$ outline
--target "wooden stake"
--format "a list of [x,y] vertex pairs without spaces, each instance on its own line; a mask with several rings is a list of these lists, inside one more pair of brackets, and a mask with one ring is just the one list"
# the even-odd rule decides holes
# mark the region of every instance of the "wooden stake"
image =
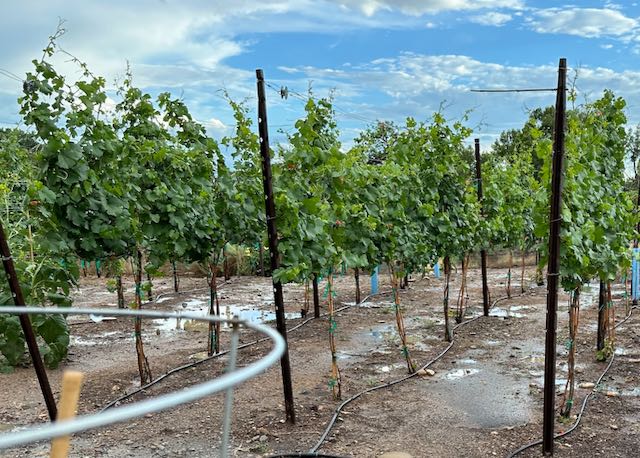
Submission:
[[[58,411],[57,421],[71,419],[76,416],[76,411],[79,399],[81,386],[84,374],[77,371],[65,371],[63,375],[61,394]],[[66,458],[69,454],[71,436],[64,436],[53,439],[51,449],[50,458]]]

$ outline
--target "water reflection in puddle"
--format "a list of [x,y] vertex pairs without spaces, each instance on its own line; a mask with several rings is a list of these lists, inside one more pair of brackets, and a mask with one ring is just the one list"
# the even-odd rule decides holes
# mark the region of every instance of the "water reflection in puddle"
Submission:
[[471,368],[461,368],[450,371],[443,376],[448,380],[456,380],[461,379],[465,377],[479,373],[480,371],[479,369]]
[[625,390],[621,391],[621,395],[624,396],[640,396],[640,387],[637,387],[630,390]]
[[525,317],[525,314],[513,311],[513,307],[512,306],[512,310],[510,310],[499,308],[494,308],[490,310],[489,316],[495,317],[506,318],[520,318]]
[[376,369],[377,372],[385,373],[389,373],[393,370],[402,368],[406,367],[401,363],[395,363],[397,364],[378,366]]
[[118,331],[109,331],[94,336],[90,339],[76,335],[70,335],[70,344],[77,346],[89,346],[104,345],[112,343],[114,339],[108,339],[111,337],[119,338],[128,334]]
[[[534,379],[533,383],[537,386],[542,387],[544,386],[544,376]],[[556,378],[555,383],[556,386],[562,386],[566,385],[567,381],[567,379],[561,378]]]
[[[220,304],[220,315],[229,319],[237,316],[242,320],[249,322],[262,323],[273,321],[276,319],[275,311],[256,309],[246,305],[234,304],[224,305]],[[168,319],[160,319],[152,320],[156,329],[167,331],[177,330],[196,331],[202,331],[209,327],[206,322],[188,319],[170,318]],[[182,303],[177,309],[186,312],[202,316],[208,315],[208,301],[201,299],[191,299]],[[299,313],[285,313],[285,319],[299,318]],[[222,328],[229,328],[228,324],[223,323]]]

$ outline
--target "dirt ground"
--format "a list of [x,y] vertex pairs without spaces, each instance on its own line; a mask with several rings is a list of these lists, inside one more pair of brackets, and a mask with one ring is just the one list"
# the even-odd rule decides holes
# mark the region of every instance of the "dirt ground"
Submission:
[[[541,437],[546,288],[532,283],[533,267],[527,268],[526,293],[520,297],[519,269],[513,268],[513,298],[499,302],[490,314],[457,329],[451,350],[430,367],[435,374],[417,376],[402,383],[366,394],[346,406],[319,451],[331,455],[371,457],[398,450],[416,457],[471,457],[506,456],[517,447]],[[297,421],[294,426],[285,422],[279,364],[235,389],[231,456],[255,457],[304,452],[315,446],[339,402],[333,400],[329,386],[330,370],[328,322],[325,316],[290,333],[289,340]],[[640,362],[638,318],[635,314],[616,330],[617,353],[612,367],[591,398],[579,428],[568,437],[556,441],[556,457],[635,457],[640,443],[640,393],[638,369]],[[73,437],[71,457],[154,457],[177,456],[201,457],[218,455],[223,398],[220,394],[180,407],[109,427],[82,433]],[[80,399],[79,414],[92,413],[139,386],[131,318],[95,321],[82,317],[71,317],[72,340],[68,361],[59,369],[48,372],[56,392],[64,369],[82,370],[86,376]],[[358,306],[348,308],[337,315],[337,345],[344,400],[371,387],[403,377],[407,371],[397,335],[390,293],[383,293]],[[416,276],[401,296],[411,356],[420,367],[445,349],[442,306],[443,278]],[[204,327],[192,322],[156,321],[144,323],[145,348],[154,377],[204,356],[207,338]],[[48,420],[33,369],[22,368],[0,376],[0,431],[8,432]],[[224,313],[267,322],[274,319],[270,278],[234,277],[219,290]],[[595,359],[597,303],[597,285],[584,290],[577,350],[577,383],[595,382],[607,365]],[[145,309],[204,311],[208,298],[205,279],[187,275],[181,279],[182,295],[173,294],[171,277],[154,279],[154,294],[160,297]],[[224,356],[174,374],[125,402],[131,402],[182,389],[222,374],[226,363]],[[116,295],[107,291],[105,278],[83,277],[75,302],[76,306],[115,307]],[[567,296],[560,299],[558,351],[558,395],[556,405],[561,405],[566,376]],[[304,293],[302,286],[285,285],[285,300],[290,328],[299,322]],[[470,269],[468,318],[481,314],[482,295],[479,269]],[[354,283],[351,276],[336,277],[337,302],[346,305],[354,301]],[[491,267],[488,275],[493,300],[505,295],[506,269]],[[0,453],[0,457],[48,456],[49,444],[43,443]],[[240,367],[265,355],[269,345],[263,342],[239,351]],[[618,320],[625,316],[622,284],[614,288]],[[455,307],[460,281],[460,272],[452,274],[451,301]],[[578,388],[574,414],[590,389]],[[541,456],[539,445],[519,456]],[[369,294],[369,278],[362,276],[363,295]],[[381,291],[389,291],[389,279],[381,275]],[[255,340],[255,333],[244,332],[242,342]],[[129,301],[133,295],[132,279],[127,279]],[[223,333],[222,349],[228,348],[228,332]],[[557,432],[571,426],[557,422]]]

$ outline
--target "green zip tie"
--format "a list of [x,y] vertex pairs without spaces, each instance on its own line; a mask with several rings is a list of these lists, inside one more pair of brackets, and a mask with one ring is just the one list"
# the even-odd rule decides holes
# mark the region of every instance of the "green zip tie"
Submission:
[[333,378],[330,378],[329,383],[328,381],[328,386],[331,390],[332,389],[336,386],[337,386],[337,380]]
[[407,345],[403,346],[401,351],[405,358],[408,358],[409,352],[407,346],[405,346]]
[[571,350],[573,346],[573,341],[571,339],[567,339],[565,343],[565,347],[567,350]]
[[337,329],[337,323],[334,318],[330,318],[330,325],[329,332],[332,334],[334,334]]

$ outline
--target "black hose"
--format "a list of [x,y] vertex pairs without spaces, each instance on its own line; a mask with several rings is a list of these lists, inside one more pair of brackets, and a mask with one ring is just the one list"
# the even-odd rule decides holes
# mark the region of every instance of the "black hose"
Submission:
[[[225,350],[209,357],[174,368],[152,381],[126,394],[111,401],[99,410],[102,412],[118,404],[155,385],[165,379],[174,374],[190,368],[196,367],[204,363],[222,357],[230,352]],[[373,297],[391,292],[392,291],[382,291],[375,294],[371,294],[367,296],[358,304],[352,304],[336,309],[335,312],[337,313],[360,304],[364,303]],[[267,336],[238,346],[238,350],[240,350],[260,343],[269,340]],[[289,333],[293,332],[297,330],[315,319],[313,316],[298,324],[290,329]],[[321,317],[326,316],[328,313],[323,313]]]
[[320,453],[306,453],[304,452],[296,453],[286,452],[288,453],[281,454],[271,455],[266,458],[282,458],[305,457],[310,457],[331,458],[349,458],[342,455],[336,455]]
[[[588,401],[610,369],[615,359],[615,353],[613,353],[609,363],[594,385],[594,389],[585,396],[582,405],[575,422],[569,429],[561,433],[554,435],[554,440],[566,436],[575,430],[579,425],[586,408]],[[512,458],[529,449],[537,445],[543,444],[542,438],[524,445],[516,450],[510,453],[507,458]],[[628,315],[621,321],[615,325],[614,329],[617,328],[628,320],[637,306],[633,306],[630,310]]]

